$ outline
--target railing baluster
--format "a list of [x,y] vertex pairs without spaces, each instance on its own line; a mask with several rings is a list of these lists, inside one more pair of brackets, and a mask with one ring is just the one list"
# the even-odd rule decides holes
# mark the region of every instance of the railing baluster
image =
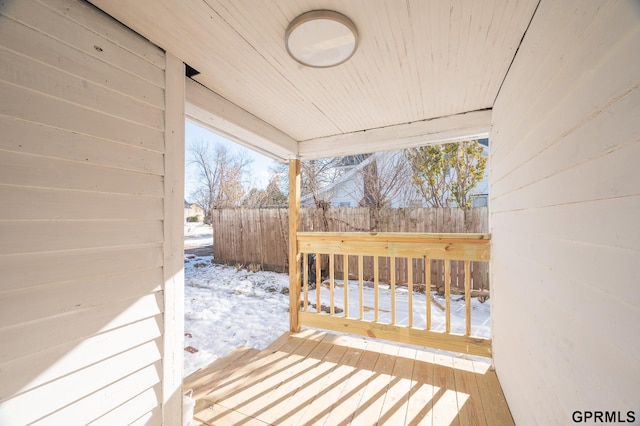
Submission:
[[308,310],[308,277],[308,257],[306,253],[302,253],[303,259],[303,282],[304,304],[304,309],[303,309],[306,313]]
[[374,321],[378,323],[379,315],[379,296],[378,292],[379,278],[379,261],[377,255],[373,257],[374,277]]
[[466,259],[464,266],[464,274],[465,278],[464,282],[465,290],[465,297],[466,319],[466,331],[465,335],[470,337],[471,331],[471,307],[470,286],[471,278],[470,261]]
[[407,283],[408,295],[408,326],[413,328],[413,259],[408,257],[407,262],[407,275],[408,279]]
[[425,282],[426,304],[426,330],[431,330],[431,261],[428,257],[424,257],[425,267]]
[[348,255],[344,253],[343,258],[343,274],[344,296],[344,316],[346,319],[349,315],[349,308],[348,285]]
[[396,257],[390,257],[390,283],[391,289],[390,287],[391,299],[391,324],[396,324],[396,278],[395,274],[396,270],[396,264],[395,266]]
[[359,287],[359,318],[361,321],[364,317],[364,306],[363,277],[364,271],[363,260],[363,256],[359,254],[358,259],[358,265]]
[[316,253],[315,263],[316,269],[316,313],[321,313],[321,265],[322,261],[320,253]]
[[335,315],[335,305],[334,294],[335,280],[334,282],[335,276],[334,264],[335,262],[335,255],[330,253],[329,257],[329,261],[330,283],[330,315]]
[[446,333],[450,333],[451,329],[451,311],[450,296],[451,274],[451,260],[445,260],[445,278],[444,276],[445,284],[445,304],[446,310],[445,308],[446,314]]

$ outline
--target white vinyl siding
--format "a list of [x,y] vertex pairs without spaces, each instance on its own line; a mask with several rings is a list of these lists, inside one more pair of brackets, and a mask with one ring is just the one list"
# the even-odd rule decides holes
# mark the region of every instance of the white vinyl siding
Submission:
[[640,270],[640,168],[637,163],[640,158],[640,27],[638,3],[593,1],[541,2],[494,106],[493,116],[491,162],[492,303],[494,364],[516,424],[571,424],[574,410],[621,411],[623,420],[627,412],[640,407],[638,356],[640,349],[637,327],[640,316],[640,298],[637,287]]
[[22,0],[5,3],[0,10],[0,267],[0,425],[19,425],[34,422],[45,424],[127,424],[135,422],[151,425],[163,422],[164,293],[166,248],[165,103],[165,53],[86,2],[71,0]]

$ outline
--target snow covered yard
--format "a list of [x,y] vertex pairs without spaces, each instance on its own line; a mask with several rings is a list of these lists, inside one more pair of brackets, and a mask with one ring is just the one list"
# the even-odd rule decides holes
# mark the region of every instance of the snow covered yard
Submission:
[[240,346],[248,346],[260,349],[265,347],[289,329],[289,316],[288,275],[269,272],[259,272],[255,273],[226,266],[212,264],[212,256],[189,258],[185,264],[185,334],[184,346],[191,346],[199,350],[194,353],[185,352],[185,375],[205,366]]
[[213,233],[211,225],[204,224],[197,222],[192,223],[186,223],[184,226],[184,244],[185,248],[205,246],[213,244]]

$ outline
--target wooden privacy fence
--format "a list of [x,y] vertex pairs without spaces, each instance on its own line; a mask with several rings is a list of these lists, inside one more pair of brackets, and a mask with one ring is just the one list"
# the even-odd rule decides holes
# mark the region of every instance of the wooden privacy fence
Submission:
[[[491,356],[491,340],[472,335],[471,316],[471,275],[470,270],[472,262],[487,262],[489,258],[489,234],[367,233],[313,233],[297,232],[298,253],[303,260],[302,271],[302,302],[298,318],[300,325],[320,328],[482,356]],[[403,259],[411,278],[414,259],[426,259],[425,285],[430,286],[429,260],[438,259],[444,263],[444,309],[445,319],[442,329],[434,329],[432,322],[432,295],[430,291],[425,292],[425,310],[419,309],[425,320],[421,325],[416,321],[415,288],[412,278],[407,283],[406,306],[398,306],[394,268],[398,259]],[[451,266],[453,261],[462,262],[465,275],[463,282],[465,306],[464,323],[458,327],[462,332],[452,333],[451,283]],[[336,287],[336,268],[341,262],[337,260],[339,254],[342,259],[342,266],[349,276],[349,265],[346,258],[356,258],[358,284],[342,281],[342,290]],[[373,266],[373,300],[365,303],[363,273],[365,257],[372,257]],[[391,279],[387,291],[381,291],[378,265],[381,258],[390,258]],[[327,256],[329,279],[328,288],[323,288],[320,261],[310,266],[310,255],[315,255],[315,259]],[[323,314],[323,293],[328,292],[328,312]],[[382,303],[387,307],[385,313],[386,322],[382,320]],[[365,320],[365,311],[373,311],[373,316]],[[313,287],[315,294],[310,298],[310,287]],[[398,312],[405,316],[400,324]],[[352,291],[357,284],[357,296]],[[391,299],[383,301],[384,296]]]
[[212,211],[212,222],[214,246],[214,259],[216,263],[228,264],[259,265],[262,269],[283,272],[288,271],[288,209],[224,209]]
[[[425,208],[383,209],[357,208],[301,209],[301,231],[330,232],[398,232],[431,233],[488,233],[488,213],[486,207],[470,209],[466,214],[461,208]],[[226,209],[213,211],[214,249],[214,258],[217,263],[255,265],[263,269],[284,272],[288,271],[288,209]],[[410,281],[417,285],[425,285],[428,270],[431,286],[444,293],[445,262],[440,259],[413,258],[409,267],[407,259],[397,258],[391,266],[391,257],[379,257],[377,270],[379,281],[389,283],[392,279],[392,269],[397,285],[406,285]],[[486,294],[489,288],[488,263],[472,261],[470,267],[471,288],[475,294]],[[460,261],[452,261],[450,267],[452,292],[459,293],[464,291],[465,263]],[[362,272],[364,280],[372,281],[374,277],[374,261],[372,256],[364,256]],[[357,257],[349,256],[347,267],[349,278],[360,279]],[[322,277],[328,276],[328,257],[320,258]],[[343,259],[339,255],[334,272],[342,277],[344,272]]]

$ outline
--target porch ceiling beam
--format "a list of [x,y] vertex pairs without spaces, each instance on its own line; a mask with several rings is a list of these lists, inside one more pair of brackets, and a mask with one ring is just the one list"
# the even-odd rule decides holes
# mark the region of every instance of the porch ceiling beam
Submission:
[[284,162],[289,158],[297,155],[298,144],[294,139],[238,106],[193,80],[186,78],[186,116],[189,120],[256,151],[276,160]]
[[349,133],[307,140],[299,142],[299,157],[304,160],[357,154],[414,147],[430,144],[434,144],[486,137],[489,133],[491,121],[491,109],[486,109],[443,117]]

